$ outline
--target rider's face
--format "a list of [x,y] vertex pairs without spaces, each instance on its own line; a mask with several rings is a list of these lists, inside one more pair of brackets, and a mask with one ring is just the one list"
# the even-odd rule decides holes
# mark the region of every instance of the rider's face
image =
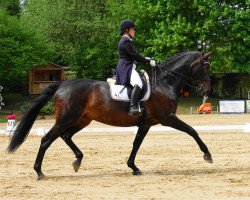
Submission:
[[134,28],[130,28],[129,30],[129,34],[133,39],[135,36],[136,29]]

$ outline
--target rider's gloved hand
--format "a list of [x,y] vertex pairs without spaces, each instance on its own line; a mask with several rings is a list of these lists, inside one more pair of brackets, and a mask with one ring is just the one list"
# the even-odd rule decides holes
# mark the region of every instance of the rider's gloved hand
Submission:
[[156,66],[156,62],[149,57],[145,57],[145,59],[150,60],[150,64],[153,68],[154,67]]
[[150,64],[153,68],[154,67],[156,66],[156,62],[154,60],[150,60]]

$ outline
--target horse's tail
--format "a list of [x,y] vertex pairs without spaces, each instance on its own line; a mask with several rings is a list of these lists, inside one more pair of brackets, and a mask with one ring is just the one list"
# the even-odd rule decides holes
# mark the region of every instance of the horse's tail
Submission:
[[13,152],[18,149],[20,145],[24,142],[28,135],[31,128],[34,123],[35,120],[43,106],[45,106],[52,96],[54,95],[61,83],[62,82],[58,82],[53,84],[52,84],[47,88],[43,91],[43,93],[36,99],[31,107],[24,115],[21,119],[19,124],[18,124],[16,129],[15,129],[9,145],[7,149],[9,153],[10,152]]

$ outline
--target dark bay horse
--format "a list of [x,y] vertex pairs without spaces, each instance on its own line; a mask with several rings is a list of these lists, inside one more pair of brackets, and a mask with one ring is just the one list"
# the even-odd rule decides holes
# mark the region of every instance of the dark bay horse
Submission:
[[145,112],[142,117],[136,116],[128,116],[129,103],[125,102],[115,101],[111,98],[109,84],[106,82],[94,80],[80,79],[69,80],[50,85],[34,102],[32,106],[22,118],[16,129],[8,147],[8,152],[14,152],[25,140],[40,110],[49,100],[54,94],[55,116],[55,124],[46,135],[42,137],[38,154],[35,162],[34,167],[39,179],[45,178],[41,168],[43,159],[46,151],[53,142],[60,136],[76,155],[76,160],[73,164],[74,170],[78,171],[83,157],[82,153],[72,140],[73,135],[88,125],[93,120],[114,126],[130,127],[138,125],[138,130],[133,145],[132,151],[128,160],[127,164],[133,171],[134,176],[142,174],[135,164],[135,158],[137,153],[144,138],[148,132],[151,126],[158,124],[171,127],[187,133],[196,141],[204,155],[205,161],[212,163],[213,161],[207,147],[194,129],[182,121],[175,115],[177,107],[177,102],[180,95],[180,90],[183,85],[188,83],[189,79],[195,80],[197,85],[197,90],[203,95],[207,95],[210,90],[209,64],[208,59],[211,53],[191,52],[184,52],[161,64],[156,67],[150,76],[152,84],[152,93],[148,101],[144,102]]

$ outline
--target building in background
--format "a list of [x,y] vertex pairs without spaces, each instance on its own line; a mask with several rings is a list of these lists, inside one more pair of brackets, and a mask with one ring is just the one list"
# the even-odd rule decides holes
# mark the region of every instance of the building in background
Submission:
[[38,65],[34,65],[34,67],[30,70],[29,75],[29,94],[41,94],[45,88],[46,88],[51,84],[55,82],[62,81],[64,80],[65,72],[65,71],[64,67],[51,63],[47,63],[49,64]]

